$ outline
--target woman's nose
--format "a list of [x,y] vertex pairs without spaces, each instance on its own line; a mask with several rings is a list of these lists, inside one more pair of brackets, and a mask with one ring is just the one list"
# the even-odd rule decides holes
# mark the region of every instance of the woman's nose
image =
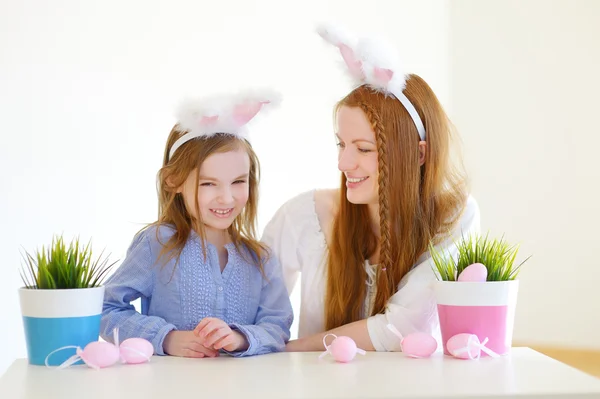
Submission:
[[338,159],[338,169],[342,172],[353,170],[357,168],[357,163],[355,158],[348,149],[341,149]]

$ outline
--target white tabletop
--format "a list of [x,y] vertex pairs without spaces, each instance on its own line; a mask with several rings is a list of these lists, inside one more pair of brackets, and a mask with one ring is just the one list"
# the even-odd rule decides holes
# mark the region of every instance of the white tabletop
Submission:
[[287,398],[556,398],[600,398],[600,380],[527,348],[513,348],[511,355],[499,359],[459,360],[440,354],[428,359],[414,359],[405,357],[402,353],[368,353],[364,356],[358,355],[350,364],[335,363],[330,356],[318,360],[319,353],[279,353],[246,358],[233,358],[225,356],[211,359],[190,359],[154,356],[149,363],[138,365],[117,365],[97,371],[81,365],[62,370],[29,365],[25,359],[16,360],[0,380],[0,398],[55,398],[86,397],[91,399],[134,398]]

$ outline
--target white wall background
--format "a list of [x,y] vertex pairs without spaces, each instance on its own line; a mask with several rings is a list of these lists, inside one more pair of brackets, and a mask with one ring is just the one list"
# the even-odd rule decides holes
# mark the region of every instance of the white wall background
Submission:
[[0,252],[4,258],[0,265],[0,374],[25,351],[18,301],[20,248],[31,250],[49,242],[53,234],[78,235],[111,252],[113,260],[122,259],[134,232],[156,217],[155,173],[160,166],[164,142],[173,122],[172,109],[183,94],[205,94],[257,85],[272,85],[286,95],[282,107],[257,124],[253,137],[263,168],[260,229],[284,200],[309,188],[338,185],[331,113],[333,102],[347,92],[346,80],[337,67],[338,56],[312,31],[316,22],[333,18],[358,31],[375,31],[389,36],[402,50],[409,70],[419,73],[433,86],[462,133],[466,158],[473,181],[473,192],[481,206],[483,228],[521,244],[521,256],[534,255],[523,270],[514,341],[600,348],[595,332],[600,326],[599,263],[594,251],[598,237],[599,130],[595,117],[600,89],[599,1],[558,1],[375,1],[368,7],[364,1],[313,1],[296,6],[276,1],[222,1],[209,4],[192,1],[106,1],[99,3],[62,0],[50,3],[41,0],[15,1],[0,1],[0,161]]
[[600,349],[598,334],[600,327],[600,262],[598,255],[600,215],[597,208],[600,201],[600,129],[597,116],[600,103],[600,2],[594,0],[528,1],[509,0],[495,1],[460,0],[451,2],[450,13],[450,80],[453,117],[465,140],[465,153],[473,181],[473,191],[481,206],[482,228],[500,236],[503,232],[510,241],[521,242],[521,259],[534,255],[523,267],[515,328],[514,342],[535,343]]
[[199,95],[265,84],[283,91],[284,105],[255,127],[253,139],[263,167],[262,198],[260,220],[261,229],[279,205],[292,196],[313,187],[337,186],[336,152],[332,126],[332,104],[348,91],[347,81],[337,67],[339,56],[312,31],[316,22],[334,18],[354,30],[387,34],[402,50],[409,70],[417,71],[429,82],[445,104],[449,101],[448,6],[447,1],[378,1],[367,7],[365,1],[306,1],[302,2],[222,0],[218,2],[137,0],[96,2],[27,0],[0,2],[0,182],[0,252],[3,258],[0,267],[0,375],[15,358],[26,356],[18,300],[20,248],[31,251],[50,241],[53,234],[64,233],[67,238],[79,235],[85,242],[91,238],[98,251],[104,248],[113,254],[112,260],[122,259],[134,233],[144,224],[156,219],[155,174],[160,166],[164,143],[173,123],[172,110],[183,94]]

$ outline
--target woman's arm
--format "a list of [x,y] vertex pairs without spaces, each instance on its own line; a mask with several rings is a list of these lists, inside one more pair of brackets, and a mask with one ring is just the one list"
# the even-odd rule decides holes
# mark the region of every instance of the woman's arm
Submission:
[[425,261],[409,272],[399,285],[400,289],[391,297],[387,304],[385,312],[320,333],[290,341],[286,347],[286,351],[313,351],[325,349],[322,340],[326,334],[344,335],[353,339],[359,348],[368,351],[401,351],[400,340],[386,327],[390,323],[405,336],[416,331],[434,334],[438,328],[436,307],[432,284],[435,280],[435,276],[429,262]]
[[[353,339],[356,343],[358,348],[368,351],[374,351],[375,349],[371,341],[367,327],[367,319],[363,319],[352,323],[347,324],[331,330],[306,337],[290,341],[286,347],[286,351],[291,352],[314,351],[318,351],[325,350],[323,339],[327,334],[334,334],[337,336],[347,336]],[[328,337],[327,344],[331,343],[330,337],[329,339]]]
[[[387,327],[390,323],[404,336],[416,332],[422,332],[430,334],[439,340],[439,323],[435,298],[433,288],[436,278],[429,255],[426,257],[403,278],[398,287],[398,291],[388,301],[385,312],[321,333],[302,338],[289,342],[286,351],[309,351],[324,350],[322,339],[327,334],[343,335],[348,336],[354,340],[359,348],[368,351],[401,351],[400,340]],[[462,235],[467,235],[479,231],[479,210],[475,201],[470,199],[467,209],[454,236],[439,245],[438,250],[442,249],[454,255],[457,249],[453,242]]]

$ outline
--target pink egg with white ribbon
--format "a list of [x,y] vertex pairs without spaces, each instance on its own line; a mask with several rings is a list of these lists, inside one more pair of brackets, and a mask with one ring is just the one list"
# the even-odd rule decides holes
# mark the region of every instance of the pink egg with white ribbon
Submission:
[[482,351],[492,357],[499,357],[499,355],[484,346],[488,342],[488,338],[486,338],[481,342],[476,334],[462,333],[453,336],[447,341],[446,346],[449,353],[453,356],[460,359],[470,359],[472,360],[480,358]]
[[417,358],[424,358],[429,357],[437,350],[438,346],[437,340],[432,335],[421,332],[417,332],[409,334],[405,337],[398,331],[394,325],[388,323],[387,328],[400,339],[400,343],[403,353],[410,357]]
[[146,362],[150,359],[154,352],[153,345],[147,340],[140,338],[130,338],[125,340],[121,343],[119,347],[120,353],[121,358],[124,363],[133,364],[138,364]]
[[84,349],[76,346],[67,346],[56,349],[47,355],[45,362],[46,366],[50,367],[48,363],[50,356],[55,353],[62,350],[71,348],[76,349],[76,353],[61,364],[58,368],[61,369],[67,368],[81,360],[89,367],[97,370],[103,368],[111,366],[118,362],[120,356],[118,347],[111,343],[102,341],[95,341],[86,345]]
[[[347,363],[353,360],[357,354],[365,355],[367,351],[358,348],[355,342],[352,338],[345,336],[337,336],[334,334],[327,334],[323,339],[323,343],[325,347],[326,351],[319,356],[319,359],[330,353],[336,361],[342,363]],[[326,344],[326,338],[333,335],[334,339],[328,347]]]
[[62,363],[58,368],[61,369],[67,368],[81,360],[89,367],[97,370],[114,365],[120,360],[124,363],[137,364],[149,361],[154,352],[153,346],[149,341],[142,338],[131,338],[126,340],[119,344],[118,328],[113,331],[114,337],[114,343],[102,341],[95,341],[87,344],[83,350],[77,346],[67,346],[56,349],[46,356],[45,365],[49,367],[49,359],[52,354],[67,349],[76,349],[76,354],[72,356]]
[[89,366],[96,369],[111,366],[119,360],[119,351],[117,347],[111,343],[100,341],[92,342],[85,346],[84,350],[78,349],[76,352],[79,357]]

